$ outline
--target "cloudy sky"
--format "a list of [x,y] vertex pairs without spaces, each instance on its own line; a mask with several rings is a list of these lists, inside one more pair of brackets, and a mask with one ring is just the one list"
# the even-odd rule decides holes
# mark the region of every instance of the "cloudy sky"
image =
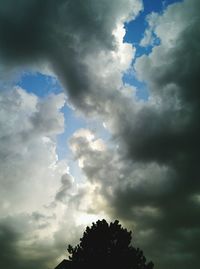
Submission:
[[200,64],[200,0],[194,0],[56,0],[0,0],[0,187],[0,267],[8,269],[52,269],[67,255],[67,245],[77,243],[86,225],[104,217],[109,221],[119,219],[122,224],[133,231],[133,244],[143,249],[146,256],[155,263],[155,269],[180,269],[197,268],[199,263],[200,235],[200,189],[199,176],[200,96],[198,88]]

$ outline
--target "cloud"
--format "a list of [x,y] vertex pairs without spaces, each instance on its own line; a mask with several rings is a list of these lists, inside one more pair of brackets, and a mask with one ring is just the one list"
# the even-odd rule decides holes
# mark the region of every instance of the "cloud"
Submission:
[[129,225],[136,230],[137,242],[143,246],[159,268],[185,268],[197,265],[198,261],[197,247],[193,240],[195,235],[199,233],[199,222],[197,218],[200,208],[194,197],[200,192],[200,187],[198,179],[198,164],[199,157],[197,143],[199,135],[199,101],[198,82],[199,50],[200,34],[198,29],[199,19],[198,13],[199,1],[186,1],[171,6],[154,21],[154,32],[161,42],[159,46],[155,47],[150,55],[145,55],[138,59],[134,67],[139,78],[148,84],[150,92],[149,102],[136,102],[116,93],[113,99],[104,103],[104,108],[107,113],[106,124],[113,135],[114,142],[118,142],[118,148],[113,151],[108,150],[100,152],[93,149],[87,139],[74,137],[71,143],[76,143],[75,155],[81,162],[83,171],[90,181],[98,182],[101,186],[99,191],[107,202],[109,214],[120,218]]
[[54,263],[59,254],[52,249],[53,240],[45,238],[47,232],[56,229],[52,217],[53,212],[49,212],[45,207],[53,201],[56,190],[60,185],[60,178],[68,169],[66,161],[58,161],[56,150],[56,135],[64,131],[64,120],[63,115],[60,111],[65,102],[64,94],[52,95],[42,100],[32,94],[27,93],[24,89],[17,87],[0,91],[0,126],[1,131],[0,138],[0,168],[1,172],[0,179],[1,188],[0,193],[0,206],[1,216],[0,220],[1,254],[1,267],[12,268],[33,268],[37,267],[48,268],[50,263]]
[[[52,268],[59,262],[58,258],[61,259],[61,255],[67,247],[66,239],[74,244],[82,231],[82,227],[78,226],[74,222],[72,217],[66,222],[62,221],[59,226],[59,228],[52,229],[52,224],[55,223],[55,216],[40,215],[36,212],[33,214],[19,214],[0,219],[0,243],[2,251],[0,264],[3,269],[5,267],[9,269],[14,268]],[[76,225],[76,232],[72,231],[70,234],[65,232],[71,230]],[[49,229],[51,231],[51,235],[45,232]],[[44,225],[41,225],[42,221]],[[65,239],[63,236],[65,233]]]
[[[1,92],[0,96],[1,106],[0,122],[1,128],[0,146],[1,172],[1,215],[0,224],[2,237],[11,241],[2,241],[2,248],[10,254],[1,253],[1,267],[20,268],[49,268],[60,254],[66,243],[74,242],[80,230],[75,217],[79,211],[84,212],[91,202],[87,197],[89,191],[93,195],[93,186],[80,187],[75,195],[70,194],[71,178],[65,161],[58,161],[56,150],[56,135],[62,132],[64,127],[64,119],[60,109],[64,106],[64,95],[53,95],[44,100],[42,100],[20,88],[10,89]],[[89,1],[82,3],[82,1],[31,1],[27,2],[22,0],[17,3],[9,0],[6,4],[0,1],[0,44],[1,72],[3,80],[11,75],[28,66],[50,65],[67,89],[70,100],[86,112],[95,108],[95,103],[91,109],[87,99],[90,91],[97,90],[91,83],[90,74],[87,63],[87,59],[92,61],[94,56],[99,58],[99,73],[113,58],[119,59],[124,67],[129,60],[132,52],[131,46],[122,46],[118,44],[113,32],[121,22],[120,30],[115,33],[122,39],[122,22],[136,15],[141,7],[140,1],[125,1],[110,2]],[[63,231],[69,231],[76,226],[76,231],[63,237]],[[119,52],[128,47],[127,59]],[[54,214],[54,219],[49,218],[49,211]],[[101,64],[101,53],[106,54]],[[117,75],[121,76],[120,69],[116,69]],[[29,225],[34,222],[39,225]],[[94,92],[92,100],[96,98]],[[15,223],[20,220],[19,226]],[[26,231],[26,237],[22,232]],[[63,221],[67,217],[68,221]],[[12,223],[16,224],[14,228]]]
[[[119,0],[115,1],[84,1],[84,5],[81,0],[71,1],[60,0],[58,1],[53,0],[40,2],[41,1],[28,1],[21,0],[18,4],[19,13],[16,13],[16,4],[14,0],[9,0],[6,6],[1,0],[0,5],[0,38],[2,41],[0,47],[0,56],[5,66],[22,65],[41,63],[45,61],[51,64],[55,72],[67,90],[72,101],[84,109],[88,109],[88,105],[86,101],[88,95],[95,91],[90,74],[90,68],[87,63],[88,59],[102,58],[106,65],[113,58],[118,50],[118,46],[114,32],[119,27],[118,25],[135,17],[142,8],[142,4],[140,0],[131,1],[127,0],[123,1]],[[128,48],[127,44],[124,48]]]
[[[47,225],[46,234],[52,234],[50,241],[40,239],[38,250],[44,249],[41,263],[44,269],[50,247],[57,247],[54,258],[68,240],[74,242],[81,229],[77,223],[76,214],[107,214],[111,218],[118,218],[135,231],[135,241],[155,263],[158,268],[191,268],[198,264],[198,255],[199,243],[195,240],[199,235],[199,222],[197,218],[200,209],[198,199],[200,191],[198,173],[199,106],[198,76],[199,70],[199,0],[189,0],[169,6],[163,14],[149,17],[149,31],[160,39],[160,45],[153,48],[152,52],[137,59],[133,68],[139,79],[145,81],[149,87],[150,97],[146,102],[134,99],[134,88],[123,84],[122,79],[124,72],[130,68],[135,50],[130,44],[123,43],[124,30],[123,23],[135,17],[142,8],[141,1],[83,1],[40,1],[19,1],[20,17],[15,10],[15,5],[11,0],[6,4],[0,1],[0,37],[3,41],[0,46],[0,56],[6,67],[22,65],[48,61],[68,92],[69,100],[76,109],[88,115],[100,117],[113,137],[110,145],[88,130],[80,130],[69,140],[73,154],[85,176],[86,183],[81,186],[74,186],[72,177],[67,169],[66,162],[58,162],[55,149],[55,136],[63,130],[63,117],[60,110],[64,103],[63,95],[53,96],[43,101],[19,88],[1,93],[1,109],[0,122],[2,131],[0,152],[2,177],[1,200],[2,211],[6,218],[8,210],[20,214],[25,211],[31,211],[31,220],[38,221],[37,232]],[[13,253],[13,263],[20,257],[15,245],[24,238],[9,224],[15,221],[1,219],[2,235],[8,238],[13,238],[14,245],[7,243],[2,247]],[[29,249],[32,256],[40,262],[39,252],[35,253],[36,242],[32,241]],[[63,231],[70,231],[76,226],[78,232],[63,239]],[[57,211],[54,222],[47,218],[50,207],[53,212]],[[43,197],[44,185],[48,194]],[[132,98],[125,93],[133,91]],[[23,218],[23,223],[28,223],[27,218]],[[35,201],[35,192],[39,198]],[[47,211],[43,212],[44,203]]]
[[80,186],[75,182],[69,172],[69,168],[66,160],[59,160],[56,151],[56,136],[64,131],[64,118],[63,114],[60,110],[64,106],[66,99],[64,94],[50,95],[43,99],[39,98],[33,94],[27,93],[23,88],[15,87],[8,90],[0,92],[0,124],[1,128],[0,141],[0,168],[1,172],[0,179],[1,188],[0,193],[0,210],[1,214],[0,221],[0,243],[2,251],[0,255],[0,266],[8,268],[51,268],[57,264],[69,243],[76,243],[84,228],[78,220],[77,216],[84,213],[89,203],[87,197],[89,190],[93,196],[93,191],[91,186]]
[[[92,143],[99,140],[95,137],[90,143],[82,132],[81,138],[75,135],[70,142],[73,149],[74,155],[86,177],[96,187],[93,199],[88,191],[87,199],[92,199],[93,201],[86,209],[90,212],[96,213],[104,210],[112,219],[120,218],[126,226],[130,227],[134,232],[135,245],[142,247],[147,255],[152,258],[159,267],[164,268],[170,264],[175,267],[180,266],[184,266],[183,263],[193,265],[198,259],[196,244],[192,244],[194,234],[198,233],[199,227],[196,217],[199,213],[199,208],[191,198],[190,193],[183,194],[177,186],[177,184],[180,188],[179,175],[176,170],[168,165],[160,165],[154,162],[148,164],[135,161],[133,162],[121,157],[115,148],[107,148],[103,150],[92,148]],[[169,257],[172,252],[173,256]],[[159,250],[162,249],[162,254]]]
[[[63,164],[57,162],[55,135],[62,133],[64,126],[64,119],[62,113],[58,110],[64,105],[65,99],[63,94],[55,96],[53,95],[42,102],[34,95],[26,93],[22,88],[15,88],[8,91],[1,92],[0,97],[1,106],[0,113],[0,121],[1,129],[0,144],[1,174],[0,178],[1,184],[1,208],[5,214],[9,211],[10,213],[16,210],[19,211],[26,209],[36,209],[40,207],[50,199],[54,188],[57,184],[54,176],[56,173],[59,178],[66,169]],[[43,196],[44,189],[41,185],[41,180],[45,186],[49,198]],[[39,196],[35,201],[35,193]],[[64,171],[59,173],[59,169]]]
[[[13,264],[17,268],[33,268],[37,266],[45,265],[45,261],[47,257],[45,257],[45,252],[40,245],[40,251],[43,252],[43,257],[34,257],[34,245],[30,245],[29,239],[30,233],[30,229],[32,234],[36,229],[36,225],[31,224],[31,217],[29,216],[21,215],[17,217],[8,217],[4,219],[1,219],[0,226],[1,247],[2,251],[0,265],[1,263],[1,267],[13,268]],[[47,266],[43,267],[47,269]],[[22,233],[22,228],[24,229]],[[33,236],[31,239],[33,240]],[[50,261],[50,257],[49,258]]]
[[157,24],[158,14],[154,12],[151,12],[146,18],[146,20],[148,24],[148,26],[145,31],[143,37],[140,42],[140,46],[145,47],[152,46],[156,45],[156,37],[154,31],[155,31],[155,27]]
[[73,181],[72,177],[68,174],[64,174],[61,179],[61,181],[62,185],[60,189],[57,193],[55,199],[59,201],[61,201],[67,197],[68,197],[68,192],[71,192],[71,188],[73,183]]
[[134,66],[137,76],[149,86],[150,96],[147,102],[138,102],[116,92],[113,98],[104,102],[104,123],[113,135],[113,142],[118,144],[118,147],[110,148],[106,145],[103,152],[92,148],[95,138],[89,141],[83,133],[81,137],[74,136],[71,141],[71,145],[85,175],[89,181],[99,185],[98,192],[103,199],[107,209],[107,213],[114,218],[119,218],[135,232],[135,240],[154,261],[158,268],[188,268],[198,264],[198,247],[195,242],[195,236],[199,234],[199,223],[197,219],[200,209],[196,198],[200,191],[200,187],[198,179],[198,164],[199,157],[197,143],[199,135],[199,121],[200,115],[198,109],[199,105],[198,80],[199,50],[200,34],[198,30],[199,18],[197,11],[199,7],[198,1],[187,1],[170,6],[162,15],[158,15],[154,22],[154,33],[160,40],[160,45],[154,48],[151,54],[143,56],[137,60]]
[[[132,151],[136,153],[145,151],[143,155],[150,160],[163,161],[169,163],[181,171],[187,167],[189,174],[194,168],[192,163],[198,156],[195,142],[199,133],[198,123],[199,115],[197,108],[199,100],[196,84],[198,78],[197,73],[198,67],[198,49],[193,48],[199,43],[199,32],[196,26],[199,21],[196,11],[198,4],[196,1],[189,2],[185,0],[185,3],[172,6],[161,16],[159,17],[157,26],[155,32],[161,40],[161,45],[155,48],[150,56],[144,56],[139,59],[136,64],[136,69],[140,78],[146,81],[149,85],[152,98],[157,101],[158,105],[156,110],[155,108],[146,110],[146,114],[141,114],[142,123],[139,132],[141,133],[145,128],[147,121],[151,123],[148,136],[144,136],[139,145],[133,146]],[[164,35],[167,24],[169,27],[168,36]],[[187,8],[191,10],[190,14],[186,15]],[[175,30],[172,26],[176,24]],[[192,36],[189,40],[188,36]],[[142,150],[146,147],[147,150]]]

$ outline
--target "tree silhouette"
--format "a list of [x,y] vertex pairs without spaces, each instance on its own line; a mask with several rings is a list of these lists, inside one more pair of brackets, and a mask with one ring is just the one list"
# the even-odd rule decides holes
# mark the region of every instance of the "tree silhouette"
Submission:
[[108,224],[105,220],[99,220],[95,223],[93,223],[91,227],[87,227],[78,245],[74,247],[70,245],[68,246],[69,258],[73,264],[73,268],[85,268],[90,269],[94,268],[103,269],[111,268],[122,269],[153,269],[153,263],[151,262],[147,263],[142,251],[138,248],[134,248],[131,244],[131,232],[121,226],[117,220],[112,223]]

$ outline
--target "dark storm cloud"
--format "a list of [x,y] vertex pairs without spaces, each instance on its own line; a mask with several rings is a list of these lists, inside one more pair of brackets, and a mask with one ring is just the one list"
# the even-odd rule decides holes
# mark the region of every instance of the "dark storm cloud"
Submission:
[[41,1],[37,0],[29,1],[21,0],[17,1],[10,0],[6,1],[0,1],[0,55],[5,64],[11,65],[15,65],[39,62],[46,60],[52,65],[55,72],[68,91],[69,96],[72,98],[73,102],[77,103],[84,108],[86,105],[84,100],[88,92],[93,91],[91,87],[91,80],[87,65],[84,61],[88,54],[95,54],[101,51],[107,51],[114,50],[115,46],[115,40],[112,32],[116,27],[118,22],[127,20],[131,16],[135,16],[141,8],[141,4],[139,0],[133,2],[129,0],[105,1],[88,0],[83,2],[79,0],[73,1],[59,0]]
[[[74,136],[71,142],[71,146],[74,150],[75,157],[80,161],[83,171],[89,180],[93,183],[97,183],[99,188],[94,198],[92,205],[87,212],[100,212],[102,209],[107,211],[113,218],[119,218],[134,231],[134,238],[138,246],[142,247],[149,256],[152,257],[159,268],[167,268],[170,263],[173,268],[186,268],[198,262],[198,249],[194,240],[195,236],[199,234],[199,228],[200,224],[197,217],[200,213],[199,202],[193,198],[194,192],[188,192],[188,186],[184,186],[181,182],[179,171],[170,167],[169,165],[164,166],[155,163],[145,164],[130,161],[122,159],[113,149],[99,150],[92,146],[96,140],[90,142],[84,136],[80,137]],[[102,207],[98,207],[97,200],[98,195],[105,198],[106,204]]]
[[[6,60],[13,62],[19,62],[27,61],[36,56],[41,51],[45,51],[43,46],[44,40],[42,42],[42,34],[45,29],[45,24],[44,20],[46,15],[48,12],[48,1],[26,1],[22,0],[16,1],[9,0],[7,1],[0,1],[0,21],[1,53],[1,57]],[[51,7],[52,1],[49,1]]]
[[[37,268],[49,268],[48,263],[54,259],[53,257],[56,257],[57,253],[55,253],[46,245],[40,245],[36,243],[30,244],[25,247],[23,245],[26,240],[26,238],[30,232],[34,229],[36,229],[37,225],[30,227],[31,220],[32,220],[31,216],[19,215],[17,216],[4,218],[4,219],[0,218],[0,239],[1,255],[0,264],[1,268],[6,268],[11,269],[15,268],[18,269],[23,268],[21,269],[30,268],[30,269]],[[40,256],[34,257],[33,252],[43,254]]]
[[198,12],[200,6],[199,1],[193,0],[171,6],[163,15],[158,16],[154,31],[161,40],[161,45],[154,48],[151,54],[138,59],[135,66],[137,75],[148,84],[150,92],[150,100],[144,104],[135,103],[116,93],[107,111],[107,122],[113,135],[114,141],[119,143],[118,153],[108,150],[102,152],[94,149],[87,139],[74,136],[70,143],[76,144],[75,157],[82,161],[82,168],[85,174],[91,182],[98,182],[101,186],[100,192],[106,199],[108,203],[108,213],[112,212],[114,217],[119,217],[135,230],[137,242],[143,247],[155,262],[158,268],[185,268],[198,266],[198,244],[194,238],[200,234],[200,222],[198,218],[200,210],[199,196],[200,192],[199,173],[199,145],[200,129],[199,96],[200,38],[199,26],[200,20]]
[[[98,102],[101,111],[103,102],[106,98],[102,90],[101,98],[97,99],[97,93],[101,89],[98,85],[99,79],[96,83],[92,83],[94,77],[91,73],[91,69],[95,73],[93,66],[88,67],[87,58],[92,54],[91,61],[97,56],[101,59],[101,52],[108,54],[115,51],[117,44],[112,32],[116,28],[118,23],[129,19],[137,14],[142,6],[139,0],[133,2],[129,0],[101,1],[75,1],[59,0],[41,1],[10,0],[0,2],[0,44],[1,76],[13,68],[46,63],[50,65],[67,90],[71,102],[85,112],[93,110]],[[58,111],[64,102],[63,97],[59,96],[40,103],[36,97],[28,94],[21,89],[16,89],[2,95],[0,102],[4,105],[1,109],[0,120],[2,125],[1,138],[1,159],[5,161],[1,163],[3,169],[1,170],[3,186],[2,191],[2,210],[4,215],[8,214],[13,215],[15,211],[31,211],[31,207],[37,207],[37,203],[43,200],[37,188],[41,186],[41,181],[47,180],[46,189],[50,181],[55,184],[52,180],[51,169],[46,169],[55,161],[55,150],[53,140],[55,135],[62,131],[63,123],[63,118]],[[60,255],[66,241],[63,237],[63,233],[75,227],[73,209],[65,215],[70,215],[70,220],[65,223],[61,222],[57,234],[54,227],[52,236],[55,240],[39,238],[44,227],[48,228],[48,217],[45,215],[46,223],[40,213],[34,214],[28,218],[21,218],[20,226],[16,224],[16,216],[6,221],[1,220],[1,236],[6,240],[1,241],[3,251],[0,255],[1,268],[49,268],[54,266],[52,261]],[[55,199],[66,202],[65,196],[69,188],[69,181],[63,176],[62,184]],[[69,233],[70,239],[77,236],[77,232]],[[38,225],[29,227],[30,222],[36,222],[40,221]],[[30,195],[29,190],[34,196],[37,192],[37,201]],[[33,181],[36,186],[36,192],[32,185]],[[27,186],[21,188],[21,182]],[[88,102],[89,94],[92,98]],[[27,233],[31,238],[26,238]],[[112,62],[108,55],[108,61]],[[10,225],[14,222],[16,226]],[[46,178],[41,179],[41,175]],[[44,190],[42,186],[42,195]]]
[[[13,231],[13,230],[8,228],[7,225],[8,224],[1,224],[0,227],[0,242],[2,253],[0,263],[0,264],[3,269],[6,265],[7,268],[12,268],[13,264],[13,260],[16,260],[17,253],[15,243],[18,237],[18,234]],[[12,259],[10,258],[11,256],[12,258]]]
[[[135,230],[137,243],[143,247],[159,269],[193,268],[198,266],[198,257],[200,226],[198,218],[200,211],[199,197],[200,193],[199,172],[199,147],[198,142],[200,135],[199,92],[198,87],[200,54],[199,11],[200,5],[198,0],[189,0],[169,7],[167,11],[158,17],[154,29],[161,41],[161,45],[153,49],[152,53],[137,60],[135,67],[138,77],[148,83],[150,91],[150,98],[148,102],[142,103],[130,100],[114,88],[123,70],[116,71],[117,61],[112,65],[108,65],[113,59],[108,52],[116,53],[117,44],[112,32],[116,27],[117,22],[129,13],[132,1],[83,1],[56,1],[19,1],[19,14],[15,13],[15,1],[8,1],[8,6],[1,0],[0,5],[1,22],[0,31],[0,47],[2,60],[8,65],[30,63],[44,59],[52,64],[54,70],[68,91],[71,102],[79,109],[85,112],[100,113],[105,122],[119,146],[117,150],[104,148],[94,140],[88,140],[86,135],[74,136],[70,142],[76,158],[80,161],[82,169],[90,182],[99,184],[98,194],[105,198],[107,205],[106,211],[115,218],[119,218]],[[69,179],[63,178],[61,187],[55,199],[63,201],[70,186]],[[43,119],[38,120],[36,113],[32,120],[33,126],[42,126]],[[98,68],[98,64],[104,67],[105,60],[105,71],[112,70],[114,75],[107,76],[103,73],[104,69]],[[3,230],[6,235],[9,231],[15,242],[18,238],[14,231]],[[15,247],[7,243],[4,248],[10,248],[15,258]],[[89,209],[98,213],[101,209],[100,205],[96,206],[94,200],[94,208]],[[139,4],[134,13],[140,9]],[[120,83],[117,88],[123,87]]]
[[[154,249],[149,250],[160,268],[185,268],[198,266],[198,249],[194,237],[200,233],[200,222],[197,217],[200,212],[199,202],[193,200],[196,194],[200,194],[199,171],[199,142],[200,133],[199,92],[198,88],[199,82],[200,52],[200,36],[199,27],[200,19],[198,13],[200,6],[199,1],[185,1],[185,3],[173,6],[158,19],[155,32],[161,40],[161,45],[153,50],[150,55],[141,57],[136,63],[136,69],[140,78],[149,84],[150,96],[153,100],[153,105],[149,104],[138,111],[133,118],[132,125],[128,119],[122,129],[118,128],[118,138],[126,148],[129,158],[147,164],[154,162],[167,167],[174,173],[168,175],[168,180],[165,191],[146,190],[141,185],[139,189],[133,187],[129,184],[124,188],[119,187],[115,194],[115,199],[113,203],[117,209],[117,213],[129,219],[133,210],[132,219],[139,223],[136,229],[145,226],[154,230],[150,245],[154,245]],[[137,216],[137,208],[150,205],[158,209],[161,215],[153,220],[146,213],[144,217]],[[162,249],[162,258],[156,258],[158,249]],[[151,174],[146,174],[147,178],[151,181],[155,179]],[[162,180],[164,175],[160,174],[158,179]],[[164,31],[169,28],[169,32]]]
[[[177,35],[171,37],[172,43],[168,48],[164,41],[160,47],[156,48],[150,57],[144,57],[138,60],[136,67],[141,77],[149,84],[152,94],[155,98],[160,98],[160,104],[157,110],[153,109],[144,111],[139,115],[142,123],[136,129],[136,134],[143,133],[148,125],[148,134],[143,135],[135,144],[130,142],[131,154],[142,158],[168,164],[176,169],[180,175],[182,183],[187,180],[187,185],[191,185],[188,191],[192,188],[196,188],[199,184],[197,179],[198,175],[196,164],[199,158],[197,142],[200,132],[200,128],[199,121],[200,117],[199,108],[199,93],[198,89],[199,79],[198,73],[200,62],[200,52],[199,48],[200,42],[200,34],[198,25],[200,21],[197,10],[200,8],[198,1],[186,1],[184,6],[180,6],[179,13],[182,19],[182,24],[185,24],[184,29],[180,31]],[[163,26],[173,18],[177,9],[172,7],[163,17]],[[177,27],[181,27],[180,22],[177,22]],[[191,13],[186,14],[187,7]]]
[[[42,234],[46,232],[45,231],[44,223],[48,225],[48,221],[56,216],[51,216],[43,215],[37,211],[32,214],[16,214],[12,216],[8,216],[4,218],[0,218],[0,242],[1,252],[0,267],[10,269],[25,269],[29,268],[31,269],[40,268],[47,269],[54,268],[56,265],[58,257],[62,254],[62,251],[66,250],[66,240],[63,236],[66,232],[66,230],[72,230],[75,225],[71,219],[66,222],[62,222],[62,223],[52,236],[47,238]],[[80,236],[80,227],[76,227],[76,232],[72,231],[68,242],[75,243]],[[43,228],[41,224],[41,223],[43,223]],[[81,229],[82,232],[82,226]]]

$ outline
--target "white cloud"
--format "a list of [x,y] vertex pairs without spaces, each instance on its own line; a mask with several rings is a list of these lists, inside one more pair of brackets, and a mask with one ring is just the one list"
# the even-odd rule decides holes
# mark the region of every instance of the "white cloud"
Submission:
[[[0,157],[1,161],[0,166],[1,173],[0,178],[1,187],[0,192],[0,211],[1,215],[0,222],[0,237],[12,238],[12,244],[3,240],[1,247],[4,251],[5,248],[9,249],[9,254],[2,259],[2,264],[7,263],[10,258],[9,255],[13,256],[11,260],[15,263],[16,268],[20,268],[19,263],[23,262],[23,268],[30,267],[41,264],[46,268],[52,267],[56,265],[56,259],[61,259],[67,244],[76,242],[85,225],[98,218],[106,215],[103,211],[99,214],[98,209],[103,202],[97,191],[98,187],[86,182],[81,184],[76,182],[70,174],[69,168],[66,160],[59,160],[56,151],[56,136],[64,131],[64,115],[60,110],[65,103],[65,97],[63,94],[47,96],[44,100],[32,94],[28,93],[22,88],[16,87],[9,90],[0,92],[0,124],[1,128],[0,139]],[[86,137],[92,148],[101,151],[105,148],[102,140],[95,140],[91,132],[87,130],[82,130],[76,133],[77,138],[82,136]]]
[[0,101],[1,102],[0,117],[1,132],[0,137],[0,160],[1,174],[0,178],[1,184],[1,206],[3,209],[2,215],[9,213],[24,212],[41,209],[44,205],[51,201],[54,190],[58,183],[61,176],[67,168],[67,163],[63,164],[59,163],[56,152],[56,143],[55,136],[63,131],[64,125],[64,119],[62,114],[59,110],[64,105],[65,99],[63,94],[55,96],[53,95],[42,101],[38,99],[35,95],[29,94],[21,88],[15,88],[8,91],[1,92]]

